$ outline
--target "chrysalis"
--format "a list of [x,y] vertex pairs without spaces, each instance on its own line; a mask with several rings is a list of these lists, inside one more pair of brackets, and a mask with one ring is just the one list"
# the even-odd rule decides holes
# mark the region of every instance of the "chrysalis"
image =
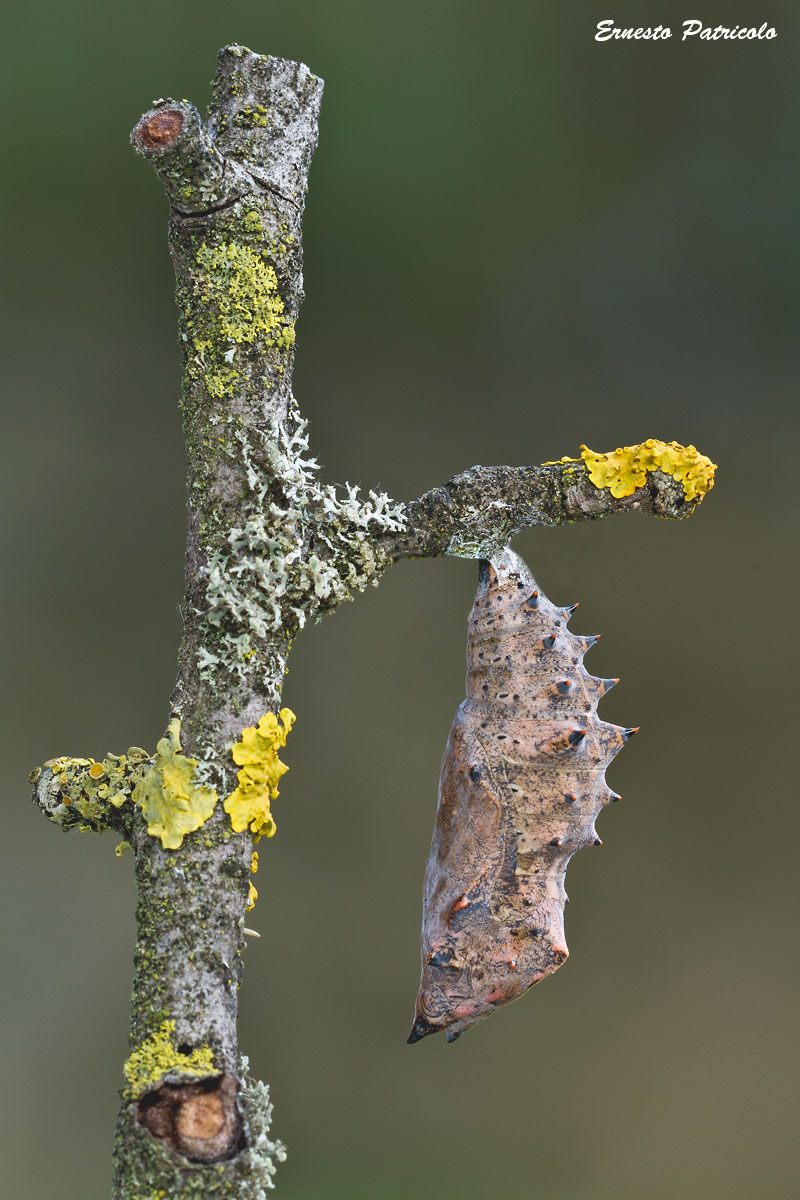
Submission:
[[566,630],[573,608],[558,609],[541,593],[521,558],[508,549],[480,565],[479,586],[470,617],[467,650],[467,696],[455,715],[443,760],[436,820],[424,887],[421,983],[409,1043],[443,1029],[450,1041],[557,969],[567,958],[563,921],[565,870],[570,857],[580,848],[600,842],[593,824],[602,806],[618,798],[605,784],[604,770],[634,731],[603,722],[596,715],[597,702],[618,680],[594,678],[583,667],[583,656],[598,638],[577,636]]

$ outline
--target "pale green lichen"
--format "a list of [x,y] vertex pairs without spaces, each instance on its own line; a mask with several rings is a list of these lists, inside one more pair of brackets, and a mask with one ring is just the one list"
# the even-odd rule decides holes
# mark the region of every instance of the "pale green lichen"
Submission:
[[126,1083],[126,1092],[129,1096],[137,1097],[157,1086],[166,1075],[176,1075],[191,1078],[204,1077],[215,1073],[213,1050],[207,1046],[197,1048],[188,1054],[179,1052],[174,1043],[175,1023],[171,1020],[164,1020],[159,1029],[130,1054],[123,1067]]
[[244,1153],[249,1175],[268,1189],[273,1187],[272,1177],[275,1173],[274,1161],[282,1164],[286,1159],[286,1149],[280,1141],[270,1139],[269,1135],[273,1112],[269,1097],[269,1089],[266,1084],[249,1076],[249,1062],[247,1056],[242,1056],[243,1076],[242,1098],[247,1115],[249,1128],[248,1148]]
[[217,801],[217,794],[214,789],[196,784],[194,777],[197,760],[184,755],[180,743],[180,721],[177,717],[170,721],[166,736],[158,742],[155,758],[151,766],[137,783],[132,793],[132,799],[141,809],[147,823],[149,835],[160,837],[164,849],[178,849],[185,835],[199,828],[210,816]]
[[[226,535],[227,551],[213,550],[205,567],[207,620],[218,633],[213,650],[205,646],[197,655],[201,677],[210,680],[221,665],[243,680],[250,671],[267,667],[255,657],[255,642],[282,630],[292,632],[320,613],[334,608],[354,592],[375,584],[391,559],[376,548],[375,535],[405,528],[404,512],[385,493],[372,491],[361,499],[358,488],[347,484],[340,493],[335,486],[322,484],[314,477],[319,464],[303,457],[308,448],[306,422],[298,418],[289,436],[280,425],[249,433],[235,427],[232,437],[238,441],[250,497],[244,519]],[[272,502],[268,495],[277,482],[286,499],[279,503]],[[261,439],[255,448],[250,437]]]
[[290,709],[284,707],[277,716],[273,713],[266,713],[255,726],[245,728],[231,752],[234,762],[241,768],[237,774],[238,786],[224,802],[224,809],[230,816],[234,832],[242,832],[249,827],[258,840],[261,836],[271,837],[277,829],[270,810],[270,801],[278,797],[278,781],[288,768],[278,757],[278,750],[283,747],[296,717]]
[[665,443],[655,439],[650,439],[639,445],[623,447],[607,453],[595,453],[582,444],[581,455],[590,479],[598,488],[607,488],[616,499],[630,495],[645,483],[647,473],[660,470],[681,482],[686,501],[699,501],[714,485],[715,464],[692,446],[685,447],[676,442]]

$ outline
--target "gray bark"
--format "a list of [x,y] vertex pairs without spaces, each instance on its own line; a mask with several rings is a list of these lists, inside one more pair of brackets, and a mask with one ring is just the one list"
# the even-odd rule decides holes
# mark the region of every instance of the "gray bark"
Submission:
[[[335,607],[401,557],[445,555],[488,557],[525,525],[549,525],[633,510],[680,518],[693,509],[676,480],[656,470],[633,495],[620,501],[590,482],[581,461],[526,467],[475,467],[407,505],[396,504],[380,492],[341,491],[318,481],[301,416],[291,390],[295,322],[303,295],[301,225],[308,170],[316,142],[322,83],[306,67],[232,46],[222,50],[207,122],[185,101],[159,100],[132,132],[133,147],[153,165],[170,199],[170,248],[175,268],[182,366],[182,406],[187,449],[187,534],[184,627],[172,704],[183,749],[166,739],[155,757],[137,748],[103,761],[60,760],[34,772],[34,797],[48,817],[66,829],[117,829],[134,851],[138,891],[137,936],[127,1077],[116,1134],[113,1197],[126,1200],[155,1194],[185,1200],[224,1196],[247,1200],[263,1197],[283,1148],[269,1141],[269,1103],[265,1086],[248,1079],[237,1041],[236,1024],[253,831],[234,832],[222,802],[238,785],[231,748],[265,713],[278,713],[289,642],[310,618]],[[165,761],[185,767],[198,790],[215,788],[220,802],[176,847],[167,847],[149,830],[142,801],[156,778],[166,796]]]
[[618,513],[639,512],[662,517],[681,518],[690,515],[698,502],[686,501],[683,487],[675,478],[659,470],[648,475],[646,483],[629,496],[618,499],[592,483],[581,460],[530,466],[473,467],[403,507],[404,529],[380,538],[382,548],[395,560],[404,557],[429,557],[452,555],[474,558],[488,558],[508,544],[523,527],[559,525],[585,519],[594,520]]

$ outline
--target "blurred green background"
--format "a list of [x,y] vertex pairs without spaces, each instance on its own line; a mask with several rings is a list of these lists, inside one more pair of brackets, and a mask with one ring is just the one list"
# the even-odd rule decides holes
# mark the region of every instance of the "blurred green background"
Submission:
[[[115,838],[63,837],[28,803],[27,771],[48,757],[154,745],[165,724],[179,630],[183,534],[182,443],[166,203],[152,172],[130,152],[127,132],[154,97],[172,94],[205,105],[218,46],[232,41],[305,62],[327,82],[306,218],[306,298],[294,385],[328,478],[380,484],[399,499],[414,496],[473,463],[530,463],[655,437],[695,444],[719,463],[718,486],[689,523],[628,519],[521,535],[516,545],[554,602],[583,601],[574,628],[605,635],[588,662],[596,674],[623,677],[601,714],[643,729],[609,773],[624,801],[602,817],[603,850],[578,856],[569,870],[568,965],[541,987],[451,1047],[440,1038],[405,1046],[417,985],[420,896],[443,746],[463,690],[465,625],[477,574],[471,562],[401,563],[380,586],[297,639],[284,699],[300,716],[284,756],[292,767],[275,810],[280,833],[263,850],[242,1001],[242,1046],[275,1098],[274,1130],[290,1147],[277,1181],[282,1200],[526,1196],[540,1200],[785,1199],[799,1187],[792,1055],[796,1051],[797,661],[791,614],[797,589],[797,486],[789,448],[797,441],[799,11],[792,0],[751,3],[580,3],[333,0],[101,3],[31,0],[3,17],[4,288],[4,699],[2,1087],[3,1194],[26,1200],[93,1200],[107,1195],[111,1138],[126,1041],[134,908],[130,860],[114,858]],[[595,22],[673,24],[692,18],[778,27],[775,42],[596,44]]]

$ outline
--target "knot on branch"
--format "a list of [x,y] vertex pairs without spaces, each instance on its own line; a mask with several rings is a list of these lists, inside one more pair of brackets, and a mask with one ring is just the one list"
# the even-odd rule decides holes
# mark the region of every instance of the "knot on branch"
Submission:
[[156,1088],[144,1094],[137,1104],[137,1121],[151,1133],[177,1153],[197,1162],[218,1162],[231,1157],[246,1145],[237,1100],[239,1086],[235,1076],[224,1073],[194,1082],[165,1080]]
[[[195,1081],[164,1081],[133,1107],[126,1101],[123,1110],[126,1116],[132,1111],[135,1118],[130,1136],[118,1139],[115,1147],[114,1196],[151,1195],[155,1181],[165,1196],[185,1195],[188,1174],[192,1195],[218,1195],[244,1200],[262,1200],[272,1187],[277,1164],[286,1161],[286,1151],[281,1142],[270,1137],[272,1109],[266,1084],[250,1079],[244,1057],[241,1084],[230,1072]],[[187,1171],[187,1158],[196,1165]],[[231,1151],[222,1148],[227,1140]]]

